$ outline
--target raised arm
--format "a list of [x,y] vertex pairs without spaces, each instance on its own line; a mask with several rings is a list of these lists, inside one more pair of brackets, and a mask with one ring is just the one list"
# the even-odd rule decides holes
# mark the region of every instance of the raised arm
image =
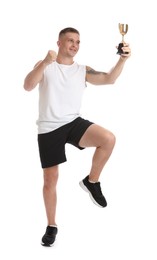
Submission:
[[43,76],[44,69],[50,64],[54,61],[56,60],[57,55],[55,51],[49,50],[44,60],[40,61],[35,65],[33,70],[29,72],[24,81],[24,89],[28,91],[30,91],[36,87],[38,83],[42,80]]
[[126,54],[121,54],[121,55],[118,61],[114,67],[107,73],[106,72],[102,72],[96,71],[90,67],[87,66],[86,69],[86,81],[94,85],[99,85],[114,84],[117,78],[118,78],[122,71],[125,63],[128,58],[130,57],[131,53],[131,51],[128,44],[125,44],[124,48],[123,46],[123,51],[128,53]]

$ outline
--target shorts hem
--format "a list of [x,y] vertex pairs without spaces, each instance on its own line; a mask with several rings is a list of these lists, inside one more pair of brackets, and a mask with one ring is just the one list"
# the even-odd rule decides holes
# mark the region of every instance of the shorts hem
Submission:
[[49,164],[44,164],[46,165],[43,164],[41,165],[42,169],[50,168],[51,167],[59,165],[66,162],[67,160],[62,161],[64,160],[57,162],[58,163],[54,162],[53,164],[53,162]]

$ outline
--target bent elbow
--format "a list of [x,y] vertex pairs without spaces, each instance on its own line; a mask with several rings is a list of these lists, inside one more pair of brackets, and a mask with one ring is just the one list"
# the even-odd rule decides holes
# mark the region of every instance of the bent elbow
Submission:
[[111,85],[115,84],[116,80],[117,79],[109,74],[108,73],[105,79],[106,80],[106,84]]
[[107,84],[110,85],[114,85],[116,81],[117,80],[112,80],[114,79],[110,80],[109,80]]
[[32,89],[32,87],[26,84],[23,85],[24,90],[29,91],[33,90]]
[[24,84],[23,86],[26,91],[32,91],[30,90],[34,89],[35,86],[32,84],[30,84],[32,83],[28,81],[30,80],[26,80],[25,79]]

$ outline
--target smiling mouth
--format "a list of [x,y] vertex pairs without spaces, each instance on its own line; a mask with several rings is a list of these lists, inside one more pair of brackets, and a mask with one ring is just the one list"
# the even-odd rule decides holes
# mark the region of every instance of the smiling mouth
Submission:
[[76,49],[70,49],[70,51],[74,52],[78,52],[77,51]]

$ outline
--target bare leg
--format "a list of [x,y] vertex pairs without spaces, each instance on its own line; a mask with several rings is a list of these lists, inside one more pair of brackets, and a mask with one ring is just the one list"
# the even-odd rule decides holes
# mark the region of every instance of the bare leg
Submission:
[[101,173],[102,170],[109,158],[111,154],[115,144],[115,136],[109,131],[95,124],[93,124],[88,128],[80,140],[79,145],[82,147],[96,147],[95,153],[94,153],[92,161],[92,165],[89,176],[89,180],[92,181],[97,182]]
[[43,195],[45,206],[47,216],[48,224],[49,225],[56,225],[55,217],[56,213],[56,207],[57,199],[56,188],[58,177],[58,166],[52,166],[54,167],[46,168],[43,170],[44,178]]

